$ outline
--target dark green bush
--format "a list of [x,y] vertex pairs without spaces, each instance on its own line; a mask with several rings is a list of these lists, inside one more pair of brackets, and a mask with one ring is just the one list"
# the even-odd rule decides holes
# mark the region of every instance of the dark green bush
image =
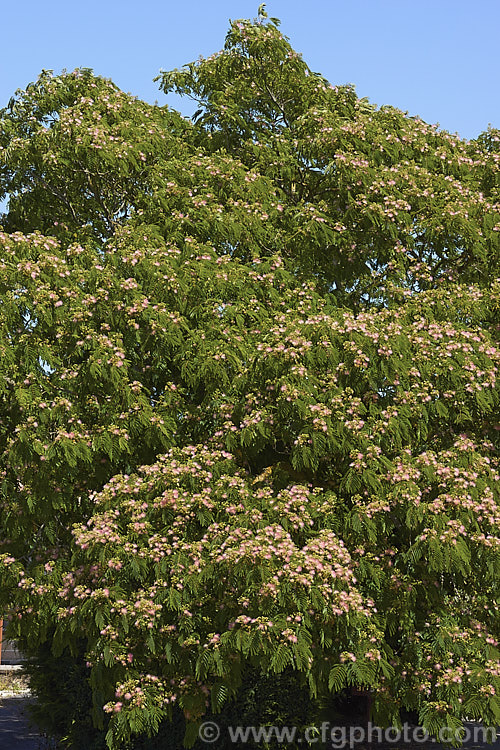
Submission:
[[[101,717],[102,723],[100,728],[95,728],[92,717],[92,695],[89,683],[89,673],[82,656],[63,655],[55,657],[47,647],[27,659],[25,669],[37,701],[31,708],[33,719],[44,733],[58,743],[58,747],[74,750],[106,750],[105,736],[109,719],[103,711]],[[219,724],[221,737],[217,742],[217,750],[235,750],[240,746],[231,741],[227,727],[293,726],[304,727],[316,724],[317,706],[310,698],[307,686],[297,672],[286,671],[278,675],[262,675],[256,670],[247,670],[237,698],[225,704],[221,713],[216,714],[209,712],[203,719]],[[136,736],[125,750],[182,750],[185,727],[185,720],[181,711],[175,707],[172,722],[163,721],[155,737]],[[259,747],[271,750],[279,749],[280,745],[276,740],[270,743],[259,742]],[[193,750],[207,750],[207,744],[197,740]],[[296,745],[288,744],[289,750],[295,750]],[[252,747],[250,741],[240,747]]]
[[46,643],[43,648],[38,648],[36,654],[28,655],[23,669],[29,678],[31,690],[38,700],[30,706],[30,712],[34,721],[43,733],[52,738],[62,748],[71,748],[75,750],[107,750],[105,740],[107,717],[102,711],[102,728],[95,728],[92,716],[92,695],[88,679],[89,673],[82,656],[74,656],[66,654],[56,657],[50,652],[50,645]]

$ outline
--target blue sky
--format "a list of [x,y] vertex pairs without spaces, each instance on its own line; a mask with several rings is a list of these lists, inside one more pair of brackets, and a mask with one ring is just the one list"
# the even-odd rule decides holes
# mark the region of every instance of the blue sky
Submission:
[[[334,84],[354,83],[359,96],[368,96],[376,105],[391,104],[467,138],[475,137],[491,123],[500,128],[500,62],[498,36],[500,25],[500,0],[268,0],[267,12],[282,19],[282,29],[313,70],[321,73]],[[162,69],[171,69],[222,48],[229,19],[255,17],[259,0],[176,0],[80,0],[23,0],[6,0],[2,5],[2,38],[0,46],[0,107],[5,105],[15,89],[35,79],[42,68],[56,70],[90,67],[97,73],[113,79],[123,89],[150,102],[170,103],[151,80]],[[173,104],[187,114],[193,110],[189,105]]]

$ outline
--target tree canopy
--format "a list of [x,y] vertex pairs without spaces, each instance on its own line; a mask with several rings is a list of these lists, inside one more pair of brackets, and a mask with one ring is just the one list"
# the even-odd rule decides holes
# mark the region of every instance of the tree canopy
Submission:
[[177,703],[188,720],[187,742],[193,742],[207,706],[216,710],[236,694],[247,669],[278,674],[287,668],[303,674],[314,697],[358,684],[373,691],[375,720],[397,723],[401,708],[415,709],[428,730],[459,725],[466,716],[499,723],[499,531],[498,346],[500,285],[499,132],[493,128],[469,142],[389,107],[358,99],[352,86],[333,86],[310,69],[271,20],[233,22],[220,53],[159,76],[161,89],[192,97],[198,110],[190,121],[170,108],[142,103],[86,69],[55,75],[46,71],[0,112],[0,197],[9,197],[0,232],[0,547],[2,606],[11,612],[10,631],[29,654],[49,642],[56,654],[84,647],[97,720],[107,713],[109,747],[122,748],[132,734],[153,733]]

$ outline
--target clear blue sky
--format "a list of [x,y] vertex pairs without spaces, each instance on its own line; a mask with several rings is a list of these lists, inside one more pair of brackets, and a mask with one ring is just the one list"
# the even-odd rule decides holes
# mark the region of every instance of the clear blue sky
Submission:
[[[491,123],[500,128],[500,58],[499,54],[500,0],[268,0],[267,12],[282,19],[282,29],[313,70],[324,74],[333,84],[354,83],[359,96],[368,96],[376,105],[391,104],[467,138],[475,137]],[[90,67],[99,74],[112,78],[121,88],[148,101],[168,101],[151,80],[162,69],[171,69],[222,48],[229,18],[254,18],[260,0],[162,0],[3,0],[1,12],[0,75],[0,107],[5,105],[15,89],[35,79],[42,68],[56,70]],[[174,104],[186,114],[192,112],[191,106]]]

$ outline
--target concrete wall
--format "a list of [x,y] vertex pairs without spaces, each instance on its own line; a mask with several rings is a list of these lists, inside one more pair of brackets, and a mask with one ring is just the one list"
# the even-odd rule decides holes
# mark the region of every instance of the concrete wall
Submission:
[[1,646],[0,665],[5,665],[20,664],[22,660],[21,655],[12,642],[4,638],[3,635],[2,621],[0,619],[0,640]]

